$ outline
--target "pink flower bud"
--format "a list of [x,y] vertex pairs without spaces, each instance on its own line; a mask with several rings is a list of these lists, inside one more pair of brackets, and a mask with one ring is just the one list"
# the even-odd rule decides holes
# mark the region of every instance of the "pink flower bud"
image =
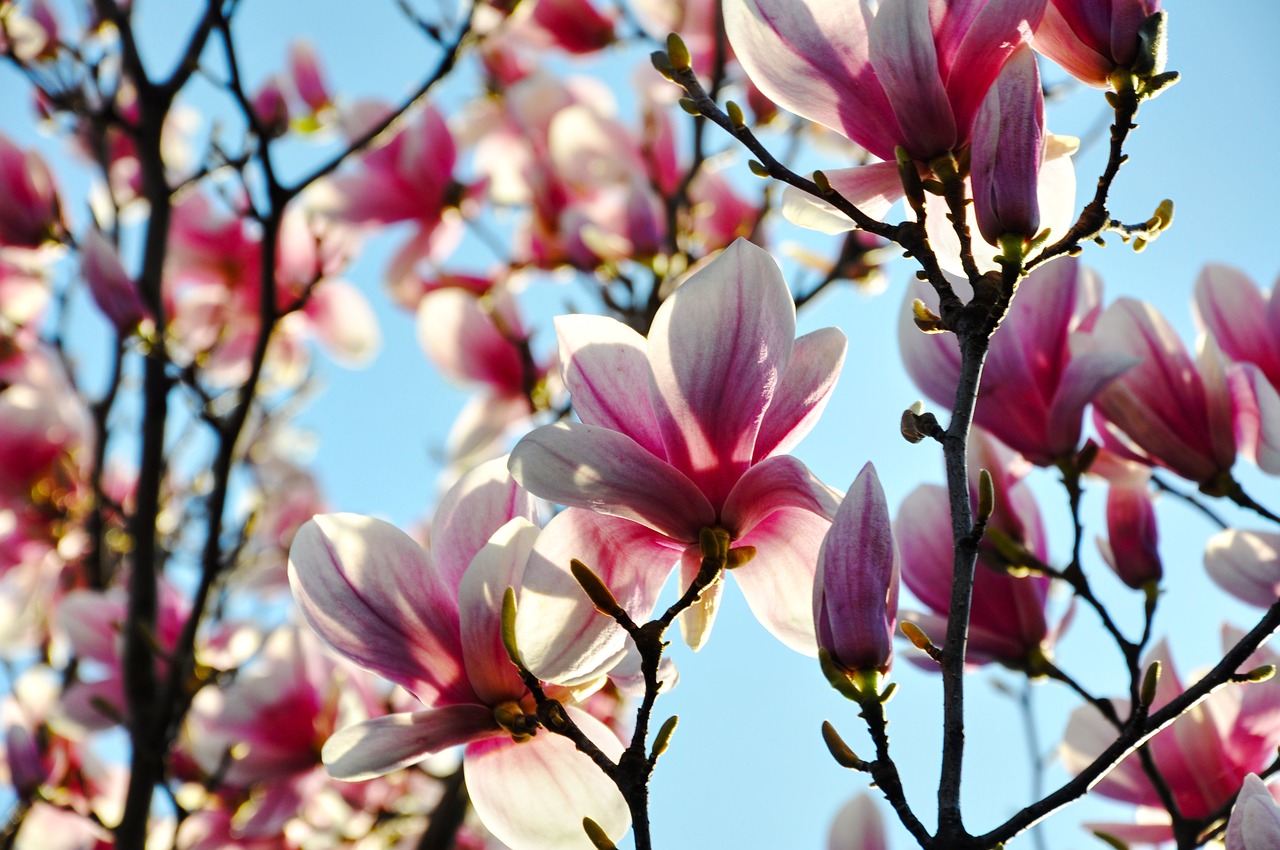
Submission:
[[983,100],[974,123],[971,169],[975,213],[979,229],[987,242],[998,246],[1003,235],[1012,234],[1028,239],[1035,237],[1041,224],[1037,187],[1045,141],[1043,96],[1034,53],[1025,45],[1013,53]]
[[5,754],[12,783],[15,790],[23,797],[32,795],[45,779],[45,771],[41,763],[40,754],[36,743],[30,732],[22,725],[15,724],[8,727],[5,732]]
[[0,134],[0,197],[5,201],[0,206],[0,246],[35,248],[60,235],[63,229],[60,205],[48,167],[34,151],[26,153]]
[[81,272],[98,307],[121,333],[128,333],[148,314],[140,299],[136,285],[126,272],[115,249],[97,228],[90,228],[81,239]]
[[288,105],[279,79],[273,77],[268,80],[254,97],[252,103],[253,112],[268,137],[275,137],[282,135],[288,128],[290,115]]
[[1109,540],[1097,540],[1102,557],[1127,586],[1140,590],[1146,584],[1159,581],[1162,576],[1162,562],[1157,549],[1159,534],[1150,494],[1144,481],[1131,486],[1112,484],[1108,491],[1106,510]]
[[813,597],[816,632],[819,646],[827,650],[836,665],[850,672],[889,672],[893,659],[892,637],[896,626],[899,583],[899,565],[884,493],[872,464],[868,462],[858,475],[837,512],[820,550]]

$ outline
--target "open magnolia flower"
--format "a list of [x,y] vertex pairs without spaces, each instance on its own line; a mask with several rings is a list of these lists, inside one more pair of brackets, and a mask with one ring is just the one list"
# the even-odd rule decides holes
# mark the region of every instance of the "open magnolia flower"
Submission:
[[[537,528],[532,524],[532,499],[506,476],[502,459],[479,466],[447,492],[432,522],[429,551],[385,521],[351,514],[322,514],[302,527],[291,549],[289,571],[295,597],[312,628],[337,653],[405,688],[426,706],[425,710],[381,716],[339,731],[325,743],[321,757],[333,777],[352,780],[369,779],[415,763],[436,752],[463,744],[468,794],[483,823],[502,841],[517,850],[554,850],[592,847],[580,824],[587,815],[616,839],[630,822],[627,806],[611,781],[567,739],[538,728],[534,702],[501,643],[501,601],[507,587],[517,587]],[[611,759],[620,756],[623,745],[604,724],[575,707],[565,708],[571,718]]]
[[[763,250],[740,239],[676,290],[659,309],[647,340],[616,320],[592,316],[567,316],[556,320],[563,374],[581,423],[562,423],[536,429],[516,446],[509,464],[515,478],[532,493],[569,507],[550,522],[537,543],[525,574],[517,633],[526,664],[543,679],[572,684],[595,677],[623,652],[624,634],[612,620],[598,614],[568,570],[573,558],[594,569],[634,620],[648,617],[674,564],[681,562],[681,587],[687,587],[701,566],[700,533],[722,528],[736,547],[755,547],[755,558],[733,571],[754,614],[780,640],[798,651],[816,654],[811,591],[818,551],[837,505],[836,495],[786,452],[811,429],[827,400],[843,362],[846,340],[837,329],[822,329],[795,340],[795,306],[774,260]],[[715,584],[680,622],[688,642],[697,649],[705,640],[715,615],[721,584]]]

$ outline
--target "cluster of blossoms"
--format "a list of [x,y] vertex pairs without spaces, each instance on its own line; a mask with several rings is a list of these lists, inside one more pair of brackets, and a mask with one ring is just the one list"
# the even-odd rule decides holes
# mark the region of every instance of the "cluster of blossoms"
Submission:
[[[0,649],[8,691],[0,699],[0,763],[17,801],[3,840],[27,849],[56,834],[64,847],[140,846],[148,831],[186,850],[432,845],[527,850],[611,848],[632,828],[648,850],[647,782],[675,727],[648,730],[654,700],[677,683],[664,634],[674,624],[694,651],[710,640],[729,572],[763,629],[814,664],[867,718],[877,757],[868,763],[827,732],[837,762],[870,773],[918,841],[941,847],[910,813],[884,733],[897,636],[910,639],[907,656],[954,688],[960,664],[1067,683],[1085,700],[1063,732],[1062,762],[1103,795],[1140,807],[1137,822],[1098,826],[1125,841],[1156,844],[1221,829],[1230,850],[1275,846],[1280,815],[1266,783],[1280,738],[1272,657],[1254,634],[1226,628],[1223,655],[1251,649],[1207,686],[1178,679],[1166,641],[1150,641],[1165,578],[1154,495],[1165,474],[1277,520],[1244,492],[1237,457],[1280,476],[1280,285],[1267,294],[1231,266],[1207,265],[1194,286],[1201,336],[1194,359],[1155,308],[1126,297],[1105,305],[1100,279],[1075,257],[1080,241],[1112,228],[1145,243],[1170,223],[1166,206],[1142,226],[1119,226],[1098,198],[1077,216],[1072,140],[1047,132],[1039,56],[1107,95],[1127,133],[1138,105],[1168,86],[1159,0],[694,0],[641,3],[626,17],[583,0],[473,3],[464,21],[414,19],[441,55],[439,78],[473,47],[483,93],[449,115],[441,97],[391,104],[339,95],[309,45],[294,43],[283,70],[244,88],[230,14],[214,3],[195,35],[226,48],[218,74],[246,139],[236,150],[215,132],[202,161],[169,84],[146,79],[127,4],[100,1],[75,37],[46,2],[19,7],[0,2],[0,52],[35,82],[38,106],[96,171],[93,203],[67,204],[42,156],[0,135]],[[416,534],[339,508],[305,464],[291,414],[313,385],[312,341],[345,368],[369,364],[382,339],[371,300],[349,281],[367,242],[390,230],[397,235],[381,275],[390,302],[413,315],[424,358],[448,380],[473,391],[443,446],[447,490]],[[974,375],[966,306],[989,307],[970,428],[954,433],[918,406],[902,416],[902,435],[946,445],[952,481],[911,489],[894,513],[872,462],[841,493],[790,453],[819,424],[851,345],[835,327],[797,335],[797,307],[834,282],[874,279],[886,241],[898,241],[925,265],[902,310],[900,354],[922,394],[968,426],[959,398]],[[816,283],[791,290],[766,246],[771,197],[731,183],[731,153],[712,157],[704,131],[679,125],[676,101],[753,141],[795,115],[838,134],[849,166],[790,181],[780,208],[791,223],[844,237],[833,260],[794,251]],[[1224,527],[1205,550],[1206,574],[1245,604],[1271,609],[1280,593],[1280,533]],[[556,76],[556,62],[610,50],[638,30],[683,31],[654,62],[678,87],[651,73],[637,83],[634,125],[596,80]],[[1128,698],[1096,698],[1059,666],[1056,651],[1078,606],[1095,608],[1127,660]],[[1095,480],[1107,489],[1099,558],[1143,599],[1141,640],[1121,635],[1085,575],[1078,501]],[[69,292],[82,291],[111,342],[106,389],[86,389],[65,325]],[[1033,488],[1039,468],[1061,472],[1077,528],[1069,564],[1053,548]],[[831,847],[884,848],[880,811],[862,794],[836,817]],[[569,279],[589,308],[560,316],[543,336],[524,293]],[[312,140],[344,151],[290,184],[277,177],[278,146]],[[102,755],[113,729],[128,735],[132,771]],[[170,82],[210,64],[198,43]],[[752,111],[715,105],[726,86]],[[151,813],[155,789],[166,790],[171,811]],[[1142,724],[1182,704],[1162,728]],[[908,222],[885,223],[903,198]]]

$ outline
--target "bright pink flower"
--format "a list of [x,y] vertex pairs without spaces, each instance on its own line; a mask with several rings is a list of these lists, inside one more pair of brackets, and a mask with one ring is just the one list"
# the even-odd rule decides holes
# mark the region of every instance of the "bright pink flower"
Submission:
[[[1101,388],[1138,362],[1130,353],[1105,351],[1071,351],[1071,335],[1091,328],[1100,310],[1101,287],[1096,275],[1073,258],[1063,258],[1037,269],[1021,284],[1009,312],[990,344],[975,414],[975,422],[1034,463],[1047,467],[1072,454],[1079,448],[1084,408]],[[899,326],[899,342],[907,371],[926,397],[949,407],[953,401],[959,370],[959,351],[953,334],[922,334],[911,319],[910,302],[917,297],[936,308],[937,298],[926,284],[913,284]]]
[[829,651],[833,664],[851,673],[888,673],[893,663],[893,637],[896,630],[900,564],[893,538],[885,496],[873,466],[867,462],[845,496],[820,549],[814,588],[814,613],[818,646]]
[[[829,328],[795,339],[795,307],[775,262],[762,250],[740,239],[676,290],[659,308],[647,340],[616,320],[582,315],[557,319],[564,381],[581,421],[538,428],[518,444],[511,457],[512,474],[531,492],[569,507],[549,524],[534,550],[521,602],[520,642],[531,669],[552,681],[591,677],[623,648],[624,633],[611,621],[597,614],[568,571],[570,558],[580,559],[598,573],[634,618],[647,618],[674,563],[681,562],[681,584],[687,586],[700,565],[699,534],[705,529],[723,527],[736,545],[756,547],[756,558],[733,571],[756,617],[778,638],[799,651],[816,652],[811,589],[818,550],[836,506],[833,494],[796,459],[784,456],[812,427],[825,405],[842,363],[846,343],[842,333]],[[682,622],[691,645],[700,646],[711,626],[721,585],[717,584]],[[564,621],[579,624],[572,634],[558,628]]]
[[[191,194],[174,207],[163,292],[172,330],[186,357],[200,361],[204,379],[225,386],[246,378],[261,324],[261,233],[243,216],[217,210],[205,195]],[[307,353],[303,341],[310,333],[337,359],[351,368],[366,365],[380,347],[380,336],[372,309],[358,290],[338,278],[352,250],[350,233],[330,225],[316,231],[303,208],[290,206],[281,222],[275,271],[276,307],[287,314],[278,326],[268,353],[269,379],[288,385],[304,378]]]
[[[118,587],[104,592],[79,590],[66,594],[55,612],[55,622],[68,639],[71,651],[78,660],[77,678],[64,692],[61,711],[67,718],[89,730],[106,729],[125,721],[127,716],[122,664],[128,607],[127,593],[123,587]],[[189,601],[169,582],[161,581],[159,587],[159,612],[155,638],[158,671],[161,678],[167,674],[168,663],[165,658],[172,654],[190,611]]]
[[355,167],[340,174],[330,182],[334,197],[326,204],[340,220],[358,224],[384,225],[400,222],[413,222],[417,229],[393,257],[386,278],[393,283],[410,273],[417,260],[453,246],[453,228],[441,226],[445,210],[461,199],[461,187],[452,179],[458,154],[454,139],[442,114],[432,104],[426,104],[414,118],[399,125],[388,140],[368,150],[357,158]]
[[1226,850],[1269,850],[1280,846],[1280,807],[1271,791],[1258,775],[1250,773],[1245,779],[1231,813],[1225,836]]
[[1193,308],[1199,324],[1212,335],[1223,352],[1238,364],[1231,372],[1230,378],[1237,403],[1237,426],[1240,430],[1241,451],[1267,473],[1280,474],[1280,293],[1280,287],[1274,287],[1268,297],[1242,272],[1227,265],[1207,264],[1197,279]]
[[515,300],[505,282],[484,281],[488,289],[480,294],[465,286],[439,286],[422,296],[417,307],[418,340],[430,362],[450,381],[479,388],[457,420],[448,440],[448,454],[452,462],[467,464],[469,459],[501,453],[493,450],[512,426],[529,418],[534,411],[529,398],[543,387],[547,369],[527,355],[527,333]]
[[983,100],[974,123],[970,165],[975,218],[985,240],[995,246],[1006,233],[1021,236],[1024,240],[1036,237],[1040,227],[1040,206],[1038,196],[1038,182],[1044,153],[1045,139],[1043,94],[1035,56],[1029,47],[1023,45],[1011,55]]
[[1280,597],[1280,533],[1239,529],[1226,529],[1211,537],[1206,546],[1204,561],[1206,570],[1211,579],[1230,594],[1250,605],[1267,608]]
[[[1015,470],[1016,460],[1005,448],[977,429],[972,430],[970,446],[970,492],[976,496],[979,469],[986,468],[993,477],[996,507],[980,548],[972,595],[967,662],[974,665],[996,661],[1021,670],[1032,664],[1041,653],[1051,647],[1066,621],[1051,631],[1047,619],[1046,608],[1050,579],[1043,576],[1011,576],[1007,568],[1023,566],[1004,550],[1024,548],[1036,561],[1047,561],[1048,547],[1039,511],[1029,487],[1020,480],[1023,470]],[[902,619],[916,623],[937,645],[942,643],[946,634],[954,562],[948,496],[944,486],[927,484],[918,486],[903,500],[893,527],[901,556],[903,582],[930,613],[906,612]]]
[[98,229],[90,227],[80,239],[81,261],[81,272],[98,307],[121,333],[129,334],[148,313],[142,302],[135,283],[125,270],[115,249]]
[[1056,62],[1076,78],[1094,87],[1103,88],[1109,86],[1109,76],[1116,69],[1130,66],[1138,56],[1140,46],[1139,29],[1147,18],[1160,10],[1161,0],[1051,0],[1033,37],[1035,48]]
[[51,173],[42,158],[34,151],[23,151],[0,133],[0,198],[5,199],[0,206],[0,247],[36,248],[51,240],[60,240],[64,229],[59,201]]
[[1081,340],[1081,350],[1126,355],[1141,361],[1102,389],[1093,400],[1105,445],[1151,464],[1164,466],[1192,482],[1212,484],[1232,467],[1237,452],[1233,427],[1234,404],[1221,355],[1210,337],[1204,337],[1197,362],[1193,363],[1175,332],[1151,306],[1125,297],[1112,304],[1099,318],[1090,337]]
[[[1203,818],[1217,811],[1242,785],[1247,774],[1263,771],[1275,757],[1276,744],[1280,744],[1280,684],[1275,681],[1223,687],[1152,738],[1146,745],[1185,818]],[[1094,708],[1086,705],[1073,711],[1059,752],[1065,767],[1073,774],[1080,771],[1117,738],[1117,729]],[[1146,776],[1137,754],[1132,754],[1115,767],[1094,786],[1094,790],[1105,797],[1157,810],[1162,808],[1159,795]],[[1157,659],[1163,665],[1152,710],[1158,710],[1184,691],[1165,641],[1158,643],[1144,660],[1144,668]],[[1106,831],[1119,837],[1154,843],[1169,839],[1171,831],[1167,823],[1107,824]],[[1260,650],[1242,666],[1242,672],[1276,659],[1267,650]],[[1122,718],[1129,712],[1129,701],[1114,698],[1110,701]],[[1226,628],[1223,643],[1229,648],[1240,635]]]
[[517,7],[516,15],[527,13],[531,22],[548,35],[557,47],[574,54],[586,54],[600,50],[615,41],[613,20],[604,15],[586,0],[535,0]]
[[[464,477],[446,495],[433,520],[428,551],[386,522],[348,514],[327,514],[312,520],[299,532],[291,552],[290,577],[296,599],[309,623],[329,646],[344,657],[405,688],[427,706],[424,710],[383,716],[343,729],[325,743],[323,759],[333,777],[354,780],[371,778],[416,763],[432,753],[465,744],[464,764],[472,802],[489,830],[517,850],[590,846],[581,828],[582,816],[591,816],[615,838],[625,831],[629,818],[625,804],[611,782],[565,738],[537,728],[532,721],[533,700],[506,655],[501,642],[501,600],[507,587],[518,587],[537,528],[529,521],[535,511],[529,495],[512,483],[501,462],[493,460]],[[613,759],[623,748],[616,737],[588,714],[568,707],[575,722]]]
[[296,41],[290,46],[289,57],[290,73],[295,90],[300,98],[314,114],[319,112],[332,105],[332,99],[321,68],[313,47],[305,41]]
[[1098,538],[1097,543],[1102,557],[1126,585],[1137,590],[1159,581],[1163,574],[1162,563],[1158,550],[1159,533],[1148,483],[1144,480],[1131,485],[1112,483],[1108,488],[1106,511],[1108,539]]

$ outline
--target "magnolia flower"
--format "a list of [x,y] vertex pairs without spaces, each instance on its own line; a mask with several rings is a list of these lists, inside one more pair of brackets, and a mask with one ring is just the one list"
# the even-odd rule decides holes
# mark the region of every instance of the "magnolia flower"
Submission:
[[1160,10],[1162,0],[1051,0],[1034,35],[1034,45],[1036,49],[1056,62],[1077,79],[1097,88],[1106,88],[1113,70],[1134,65],[1143,46],[1139,34],[1146,19]]
[[[983,235],[992,243],[1003,233],[1033,234],[1041,224],[1040,198],[1053,199],[1042,216],[1053,231],[1064,231],[1074,202],[1074,176],[1067,158],[1071,147],[1056,143],[1044,132],[1042,97],[1033,56],[1019,49],[1027,43],[1044,10],[1046,0],[996,0],[987,3],[884,0],[875,12],[866,0],[831,3],[818,0],[735,0],[725,4],[725,25],[730,42],[752,81],[770,98],[788,110],[845,135],[885,162],[824,172],[834,189],[873,218],[881,218],[904,192],[894,149],[901,147],[926,177],[938,158],[971,150],[975,199]],[[786,193],[783,212],[796,223],[831,233],[852,229],[853,223],[830,205],[797,192]],[[958,245],[941,207],[929,211],[930,238],[936,252],[958,268]],[[980,263],[990,261],[995,251],[981,251]],[[1058,164],[1042,170],[1041,161]]]
[[[525,578],[518,632],[527,664],[543,678],[564,682],[591,677],[622,651],[624,635],[616,624],[596,612],[568,571],[570,559],[577,558],[595,570],[634,619],[647,618],[672,567],[681,562],[681,586],[689,585],[702,563],[698,540],[705,529],[724,529],[736,546],[755,546],[755,559],[733,571],[755,616],[788,647],[815,653],[811,591],[818,550],[836,506],[836,496],[795,459],[783,455],[814,426],[841,368],[846,343],[842,333],[828,328],[794,340],[795,307],[775,262],[762,250],[740,239],[678,288],[660,307],[647,340],[618,321],[595,316],[566,316],[557,320],[563,377],[581,421],[537,428],[517,445],[509,462],[514,476],[532,493],[570,507],[551,521],[538,541]],[[721,586],[716,583],[682,621],[687,642],[701,647],[712,624]]]
[[1274,287],[1267,297],[1242,271],[1226,265],[1207,264],[1197,278],[1193,307],[1198,324],[1211,334],[1223,352],[1237,363],[1230,373],[1233,395],[1237,403],[1237,425],[1240,430],[1241,451],[1267,473],[1280,474],[1280,293],[1280,287]]
[[1239,529],[1226,529],[1213,536],[1207,543],[1204,558],[1205,568],[1211,579],[1230,594],[1250,605],[1267,608],[1280,597],[1280,533]]
[[1099,318],[1090,337],[1080,339],[1080,350],[1128,355],[1142,361],[1098,392],[1093,403],[1106,446],[1148,464],[1164,466],[1195,483],[1212,484],[1232,467],[1237,452],[1233,426],[1234,402],[1221,356],[1211,337],[1202,338],[1198,358],[1194,364],[1173,329],[1150,305],[1123,297],[1110,306]]
[[1226,850],[1267,850],[1280,846],[1280,807],[1271,791],[1257,774],[1249,774],[1245,779],[1230,816],[1225,837]]
[[873,465],[865,464],[841,504],[822,544],[814,586],[814,615],[819,646],[828,652],[834,666],[852,674],[888,674],[893,662],[892,638],[896,629],[899,579],[899,561],[891,530],[888,507]]
[[[1084,408],[1103,387],[1140,361],[1124,351],[1073,351],[1070,342],[1073,334],[1091,329],[1100,310],[1101,286],[1097,276],[1074,258],[1062,258],[1034,270],[1021,285],[998,334],[993,335],[974,416],[975,422],[1037,465],[1048,466],[1075,453],[1081,440]],[[907,372],[927,397],[949,407],[954,398],[961,357],[953,334],[922,334],[911,319],[911,302],[917,297],[936,308],[937,299],[931,288],[917,281],[908,292],[899,327],[899,343]],[[957,287],[965,291],[964,282],[956,281]]]
[[[1274,681],[1220,688],[1156,735],[1146,745],[1184,818],[1201,819],[1218,811],[1241,786],[1248,774],[1262,771],[1273,761],[1280,734],[1275,708],[1280,684]],[[1170,839],[1171,828],[1166,815],[1162,824],[1152,817],[1163,808],[1160,795],[1147,777],[1137,754],[1131,754],[1102,778],[1092,789],[1103,796],[1140,806],[1143,822],[1132,824],[1109,824],[1099,827],[1123,840],[1157,843]],[[1117,730],[1096,708],[1086,705],[1073,711],[1059,752],[1065,767],[1074,774],[1083,769],[1117,737]],[[1143,661],[1144,668],[1157,660],[1163,665],[1151,711],[1158,710],[1184,691],[1165,641],[1159,642]],[[1260,649],[1241,667],[1242,671],[1276,659],[1270,652]],[[1112,698],[1110,702],[1123,719],[1129,710],[1128,700]],[[1224,630],[1224,650],[1231,647],[1241,635],[1230,629]]]
[[[364,780],[416,763],[433,753],[463,744],[468,793],[484,824],[515,850],[592,847],[580,825],[587,815],[617,838],[630,823],[626,805],[609,779],[567,739],[537,727],[534,701],[505,653],[501,639],[501,600],[507,587],[518,587],[537,531],[530,496],[512,483],[499,459],[479,466],[447,492],[431,524],[429,551],[386,522],[350,514],[325,514],[310,521],[297,533],[290,557],[290,583],[307,621],[331,648],[349,660],[405,688],[426,706],[420,711],[381,716],[341,730],[324,745],[321,758],[334,778]],[[570,717],[610,757],[616,760],[623,749],[616,736],[586,712],[568,706]]]

